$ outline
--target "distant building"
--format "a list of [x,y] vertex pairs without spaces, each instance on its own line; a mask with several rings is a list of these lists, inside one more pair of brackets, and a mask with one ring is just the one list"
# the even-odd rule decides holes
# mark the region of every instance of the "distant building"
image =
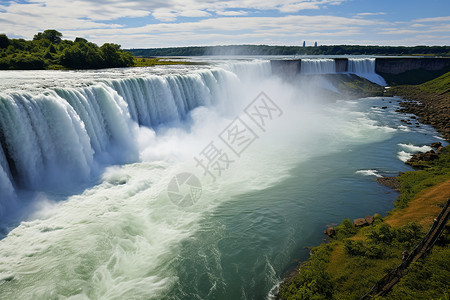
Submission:
[[306,47],[306,43],[307,42],[303,41],[303,47]]
[[317,40],[314,44],[314,47],[317,47]]

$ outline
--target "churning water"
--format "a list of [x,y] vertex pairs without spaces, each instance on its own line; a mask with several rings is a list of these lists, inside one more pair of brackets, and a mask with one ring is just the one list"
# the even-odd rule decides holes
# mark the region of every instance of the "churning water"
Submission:
[[[306,259],[308,250],[303,248],[320,243],[325,225],[342,220],[390,210],[397,195],[374,181],[376,177],[409,170],[400,158],[439,138],[430,126],[404,127],[396,110],[398,100],[391,98],[373,98],[333,101],[319,97],[317,91],[330,85],[306,75],[287,81],[272,75],[269,61],[252,60],[237,62],[222,62],[209,66],[171,67],[94,71],[53,72],[49,71],[0,72],[2,91],[0,95],[0,222],[3,238],[0,242],[0,299],[264,299],[272,296],[283,274],[296,259]],[[169,183],[185,172],[199,178],[193,205],[177,206],[168,192]],[[325,67],[309,61],[311,74],[316,67],[322,73],[330,68],[328,60]],[[192,193],[192,189],[182,190],[183,182],[174,181],[179,194]],[[208,169],[201,167],[214,159]]]

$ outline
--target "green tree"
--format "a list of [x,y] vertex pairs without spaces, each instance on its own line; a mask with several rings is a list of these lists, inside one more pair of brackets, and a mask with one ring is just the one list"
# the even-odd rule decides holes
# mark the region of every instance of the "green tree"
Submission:
[[56,43],[54,44],[60,43],[62,39],[61,39],[63,35],[59,32],[57,30],[49,29],[50,30],[46,30],[42,33],[39,33],[34,36],[33,40],[47,39],[48,40],[52,43]]
[[120,49],[120,45],[115,44],[111,43],[105,43],[100,47],[100,51],[104,60],[104,64],[107,66],[116,67],[120,66],[120,55],[119,51]]
[[74,41],[76,43],[81,43],[79,42],[87,43],[89,42],[85,39],[80,37],[76,37]]
[[8,37],[4,34],[0,34],[0,48],[2,48],[3,49],[8,47],[10,43]]
[[57,53],[57,52],[53,44],[49,44],[51,45],[48,47],[48,52],[53,53]]

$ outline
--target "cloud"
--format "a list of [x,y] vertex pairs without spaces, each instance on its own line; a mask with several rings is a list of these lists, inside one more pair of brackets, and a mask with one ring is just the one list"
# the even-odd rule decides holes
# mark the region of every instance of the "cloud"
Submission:
[[218,15],[229,16],[241,16],[246,15],[249,13],[246,11],[241,10],[239,11],[216,11],[217,16]]
[[449,22],[450,20],[450,16],[446,16],[448,17],[435,17],[429,18],[417,19],[412,22]]
[[377,13],[369,12],[365,12],[363,13],[358,13],[357,16],[369,16],[382,15],[386,15],[386,13],[384,12],[375,12]]
[[261,40],[270,40],[274,43],[291,44],[297,44],[305,38],[316,39],[320,37],[349,37],[363,34],[363,28],[375,28],[381,23],[376,21],[330,16],[309,16],[289,15],[281,17],[230,17],[210,18],[197,21],[178,23],[169,23],[149,24],[141,27],[127,28],[80,30],[75,34],[92,39],[97,42],[103,42],[112,39],[117,40],[126,47],[160,47],[169,46],[194,45],[237,43],[252,43],[261,44]]

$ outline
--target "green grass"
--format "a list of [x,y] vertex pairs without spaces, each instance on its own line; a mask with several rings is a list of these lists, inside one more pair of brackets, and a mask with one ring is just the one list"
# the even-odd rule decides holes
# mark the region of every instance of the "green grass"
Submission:
[[422,299],[426,300],[431,299],[450,299],[450,286],[447,282],[450,277],[450,265],[449,263],[450,251],[448,235],[446,239],[441,239],[441,244],[444,244],[448,246],[435,246],[431,255],[420,261],[415,262],[410,266],[409,271],[387,296],[387,298],[394,300],[413,299]]
[[430,71],[422,69],[412,70],[397,74],[379,73],[386,81],[390,85],[418,85],[434,79],[450,71],[450,66],[442,70],[434,71]]
[[323,245],[312,250],[314,254],[311,257],[308,262],[301,266],[301,272],[296,276],[287,284],[283,285],[280,290],[280,297],[285,300],[304,299],[329,299],[332,294],[332,288],[330,280],[330,276],[326,270],[330,258],[330,254],[333,249],[333,245]]
[[420,90],[429,93],[444,94],[450,92],[450,72],[448,72],[443,75],[433,80],[427,82],[419,86]]
[[145,67],[161,65],[207,65],[207,63],[199,62],[195,62],[179,60],[169,60],[162,58],[149,58],[135,57],[134,62],[134,66],[137,67]]
[[418,171],[406,172],[398,178],[401,183],[400,195],[395,203],[397,208],[405,208],[408,204],[410,200],[423,190],[427,188],[450,179],[450,146],[446,146],[442,151],[438,160],[426,162],[431,167],[424,170]]

